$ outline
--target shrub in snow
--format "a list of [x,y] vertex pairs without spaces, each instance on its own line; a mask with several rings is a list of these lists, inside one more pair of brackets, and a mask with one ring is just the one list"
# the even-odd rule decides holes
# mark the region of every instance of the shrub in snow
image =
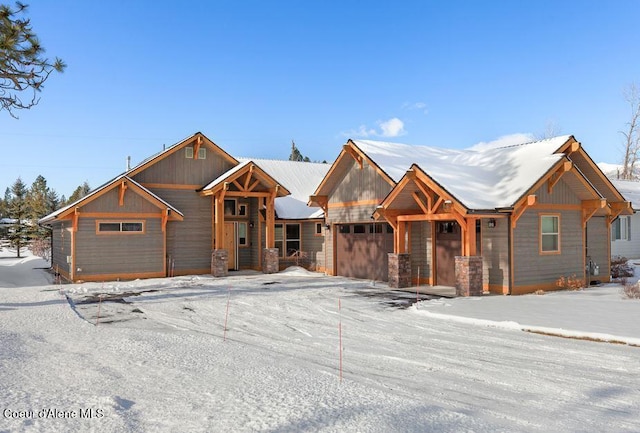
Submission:
[[567,290],[579,290],[586,287],[585,281],[583,279],[579,278],[574,274],[569,277],[561,276],[556,282],[556,286],[562,289]]
[[625,283],[623,286],[623,294],[625,298],[630,299],[640,299],[640,282],[633,284]]
[[31,243],[30,248],[33,254],[42,258],[47,261],[50,259],[51,248],[49,239],[34,239]]
[[634,275],[633,269],[628,263],[628,258],[620,256],[616,256],[611,258],[611,276],[613,279],[617,279],[626,277],[630,277]]

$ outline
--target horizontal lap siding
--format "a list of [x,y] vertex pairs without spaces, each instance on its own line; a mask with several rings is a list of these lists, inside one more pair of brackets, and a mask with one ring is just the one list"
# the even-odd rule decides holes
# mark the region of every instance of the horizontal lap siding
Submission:
[[54,270],[58,270],[63,272],[69,276],[70,266],[67,262],[67,256],[71,256],[71,239],[72,235],[70,222],[64,222],[52,224],[52,266]]
[[315,235],[316,221],[309,222],[301,223],[302,237],[302,250],[307,256],[309,260],[311,270],[315,270],[320,267],[324,268],[323,237]]
[[336,188],[331,194],[329,198],[329,207],[332,203],[345,202],[350,202],[366,200],[371,200],[382,201],[391,189],[391,185],[382,178],[377,169],[364,161],[362,170],[354,160]]
[[[552,284],[562,276],[570,276],[574,274],[579,278],[583,277],[584,250],[582,224],[582,211],[553,210],[545,211],[536,209],[525,211],[517,222],[517,226],[514,230],[514,286],[529,286],[537,284]],[[540,254],[540,239],[539,218],[540,214],[560,214],[560,254]]]
[[184,221],[170,221],[167,226],[167,255],[174,260],[174,274],[193,271],[204,272],[210,269],[212,246],[212,217],[211,213],[212,201],[211,197],[202,197],[194,191],[174,190],[153,190],[153,192],[162,197],[184,213]]
[[412,280],[417,281],[418,276],[423,283],[425,279],[431,278],[432,249],[431,236],[431,224],[428,222],[410,222],[411,238],[410,244],[411,246],[410,254],[411,262]]
[[145,232],[141,234],[96,234],[96,218],[80,218],[75,243],[76,257],[75,268],[76,266],[75,279],[82,279],[91,275],[112,274],[161,273],[164,268],[163,245],[164,234],[161,229],[161,219],[157,218],[143,220],[145,225]]
[[[631,224],[631,239],[622,239],[614,240],[612,237],[611,246],[611,256],[620,256],[632,259],[640,258],[640,214],[636,213],[630,216]],[[621,219],[621,223],[626,224],[628,216],[623,216],[618,217]],[[634,207],[638,205],[634,203]]]
[[599,266],[599,274],[597,278],[609,281],[610,270],[609,267],[610,263],[608,251],[608,226],[606,222],[606,217],[592,217],[587,224],[587,254],[596,265]]
[[495,219],[495,226],[491,228],[487,227],[488,220],[482,219],[482,249],[481,253],[483,258],[483,283],[486,288],[495,293],[504,293],[509,284],[509,251],[508,247],[509,225],[509,220],[506,218]]

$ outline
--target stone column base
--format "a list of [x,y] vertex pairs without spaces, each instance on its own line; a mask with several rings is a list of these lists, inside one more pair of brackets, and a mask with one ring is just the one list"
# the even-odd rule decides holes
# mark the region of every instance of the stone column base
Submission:
[[224,249],[217,249],[212,251],[211,266],[211,274],[215,277],[226,277],[228,274],[228,251]]
[[455,263],[456,291],[456,296],[482,296],[483,292],[483,262],[481,256],[455,256]]
[[411,286],[411,267],[410,254],[402,253],[403,254],[388,253],[388,283],[391,288],[405,288]]
[[266,274],[270,274],[279,272],[279,249],[275,248],[265,248],[263,251],[262,272]]

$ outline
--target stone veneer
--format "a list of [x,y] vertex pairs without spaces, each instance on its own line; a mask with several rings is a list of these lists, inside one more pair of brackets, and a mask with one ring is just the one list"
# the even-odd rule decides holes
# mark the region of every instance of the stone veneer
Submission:
[[279,248],[265,248],[263,251],[262,272],[266,274],[270,274],[279,272]]
[[483,292],[483,262],[481,256],[456,256],[455,258],[456,296],[482,296]]
[[228,251],[224,249],[217,249],[212,251],[211,266],[211,274],[215,277],[224,277],[228,275]]
[[390,287],[397,288],[403,288],[411,286],[411,267],[410,254],[402,253],[403,254],[388,253],[388,283]]

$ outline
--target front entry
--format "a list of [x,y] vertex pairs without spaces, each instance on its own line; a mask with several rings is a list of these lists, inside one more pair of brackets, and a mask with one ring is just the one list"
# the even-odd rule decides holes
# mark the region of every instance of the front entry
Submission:
[[237,222],[225,222],[224,229],[224,239],[225,243],[224,248],[228,253],[228,270],[238,270],[237,257]]
[[460,256],[462,253],[462,248],[461,229],[459,224],[455,221],[442,221],[437,223],[436,228],[436,254],[435,258],[436,264],[436,284],[446,286],[455,286],[456,281],[455,272],[455,256]]

